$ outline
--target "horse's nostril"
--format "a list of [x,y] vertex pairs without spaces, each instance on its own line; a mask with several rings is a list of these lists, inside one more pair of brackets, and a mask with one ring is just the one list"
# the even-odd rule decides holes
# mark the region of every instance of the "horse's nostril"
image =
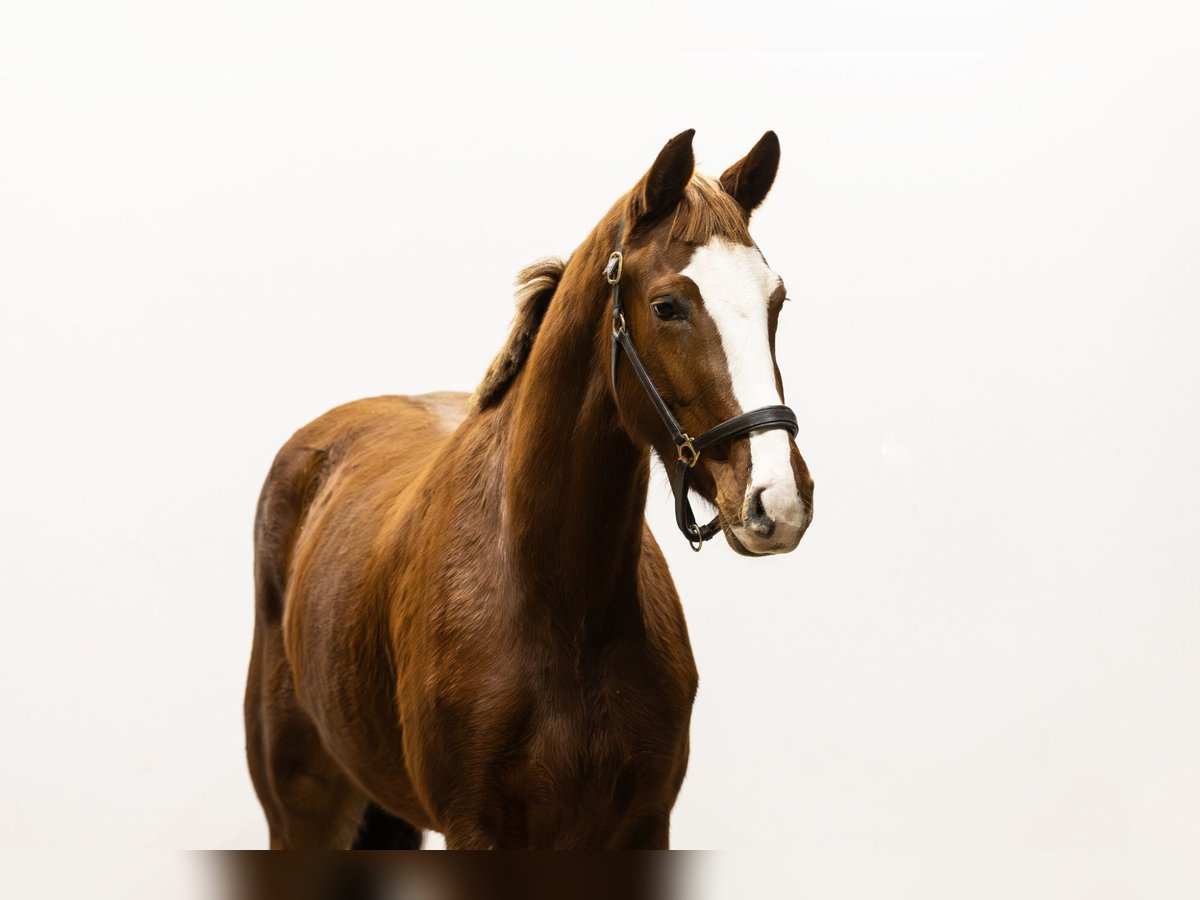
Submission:
[[774,531],[775,523],[767,514],[762,501],[763,488],[756,488],[751,490],[747,498],[744,518],[746,526],[755,533],[768,538]]

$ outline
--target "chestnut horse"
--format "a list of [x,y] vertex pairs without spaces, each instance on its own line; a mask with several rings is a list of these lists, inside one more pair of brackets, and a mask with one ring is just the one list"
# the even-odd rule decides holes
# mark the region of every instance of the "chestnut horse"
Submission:
[[[690,717],[698,680],[681,605],[664,558],[644,519],[651,448],[678,470],[719,512],[708,533],[680,512],[689,540],[722,532],[735,551],[752,557],[795,549],[812,517],[812,480],[793,440],[795,420],[783,401],[773,339],[786,291],[748,234],[748,220],[775,180],[780,145],[771,131],[718,180],[695,174],[690,130],[667,143],[643,179],[608,212],[567,262],[548,260],[522,272],[517,315],[508,342],[473,396],[451,393],[366,399],[334,409],[297,432],[278,453],[260,495],[255,530],[256,625],[245,703],[248,763],[274,848],[419,847],[423,828],[442,832],[449,848],[666,848],[670,814],[688,763]],[[737,424],[686,455],[682,442],[730,419]],[[623,357],[615,349],[621,333],[632,342]]]

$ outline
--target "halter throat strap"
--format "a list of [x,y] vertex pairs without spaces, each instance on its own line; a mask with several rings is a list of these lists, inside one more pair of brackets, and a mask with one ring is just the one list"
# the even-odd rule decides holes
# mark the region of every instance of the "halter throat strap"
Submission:
[[786,405],[771,405],[740,414],[722,422],[695,438],[690,437],[684,430],[655,386],[636,350],[628,330],[621,299],[620,283],[624,268],[624,257],[622,246],[625,224],[623,219],[618,227],[615,246],[603,271],[611,290],[612,331],[610,377],[615,401],[619,356],[623,353],[675,444],[678,453],[672,484],[675,502],[676,524],[694,550],[699,551],[705,542],[721,531],[719,516],[705,525],[698,524],[690,504],[689,494],[691,474],[704,449],[758,431],[784,428],[794,438],[798,432],[798,422],[794,412]]

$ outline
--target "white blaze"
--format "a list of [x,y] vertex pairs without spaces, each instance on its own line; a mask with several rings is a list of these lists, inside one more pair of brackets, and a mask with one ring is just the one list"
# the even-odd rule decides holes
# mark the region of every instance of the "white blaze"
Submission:
[[[768,332],[768,317],[770,297],[781,281],[768,267],[759,249],[717,237],[695,250],[689,265],[681,272],[697,285],[707,310],[716,325],[728,364],[734,397],[744,412],[782,402],[776,383]],[[750,438],[751,470],[750,490],[763,489],[762,502],[768,515],[782,525],[799,525],[803,516],[791,463],[789,438],[785,430],[775,429],[752,434]]]

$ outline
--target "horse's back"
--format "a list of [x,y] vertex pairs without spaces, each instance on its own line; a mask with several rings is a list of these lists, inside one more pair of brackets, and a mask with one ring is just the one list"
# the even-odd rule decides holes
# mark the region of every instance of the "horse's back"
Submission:
[[325,508],[335,482],[352,481],[359,485],[378,485],[382,490],[373,492],[377,503],[395,502],[400,494],[416,480],[468,413],[469,394],[458,392],[443,392],[412,396],[382,396],[359,400],[334,408],[298,430],[277,454],[260,494],[255,530],[256,578],[260,613],[275,621],[281,616],[287,576],[299,536],[318,505]]
[[280,453],[287,452],[290,448],[317,449],[345,454],[364,451],[386,455],[390,460],[404,464],[421,462],[452,433],[467,415],[469,395],[461,392],[439,392],[413,396],[386,395],[358,400],[334,408],[298,430]]

